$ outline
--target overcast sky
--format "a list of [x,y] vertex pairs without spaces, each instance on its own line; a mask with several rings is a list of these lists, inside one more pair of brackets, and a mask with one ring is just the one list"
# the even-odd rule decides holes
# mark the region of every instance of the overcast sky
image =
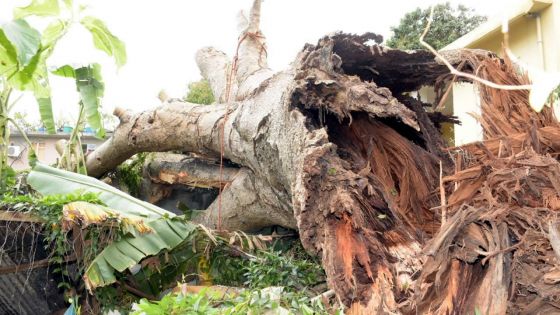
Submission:
[[[91,0],[83,2],[90,5],[89,13],[104,20],[112,31],[125,42],[128,55],[128,63],[118,71],[110,59],[101,53],[94,51],[90,35],[77,26],[57,47],[50,61],[52,66],[93,61],[102,63],[106,89],[103,108],[110,113],[115,106],[141,110],[151,108],[160,104],[156,94],[164,88],[171,97],[183,97],[188,82],[198,80],[200,75],[193,57],[197,49],[206,46],[214,46],[231,56],[237,44],[236,16],[239,11],[250,7],[253,0]],[[275,70],[282,70],[291,62],[306,42],[315,43],[323,35],[339,30],[352,33],[376,32],[387,38],[390,34],[390,27],[397,24],[405,13],[419,6],[424,7],[443,1],[431,0],[394,0],[386,1],[364,0],[265,0],[262,6],[261,28],[267,39],[269,65]],[[69,79],[52,78],[54,108],[56,117],[75,117],[77,98],[73,84]],[[450,2],[454,5],[461,3],[473,8],[480,14],[491,16],[500,12],[514,0],[455,0]],[[11,20],[11,12],[14,7],[26,5],[29,1],[15,0],[0,0],[0,22]],[[35,104],[31,98],[24,98],[19,107],[19,112],[24,108],[32,117],[37,117]]]

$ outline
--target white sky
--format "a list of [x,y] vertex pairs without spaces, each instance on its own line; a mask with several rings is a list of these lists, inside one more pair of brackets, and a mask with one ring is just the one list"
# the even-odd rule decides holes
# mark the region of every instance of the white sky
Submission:
[[[183,97],[188,82],[198,80],[200,75],[193,57],[198,48],[211,45],[222,50],[231,56],[237,44],[236,16],[239,11],[250,7],[252,0],[91,0],[86,2],[90,7],[88,13],[104,20],[111,31],[125,42],[128,55],[128,63],[117,71],[111,59],[94,49],[89,35],[78,26],[57,47],[50,61],[52,66],[93,61],[102,63],[106,88],[103,103],[104,111],[111,112],[115,106],[134,109],[138,111],[158,106],[157,93],[164,88],[171,97]],[[392,0],[388,1],[370,0],[265,0],[262,6],[261,28],[267,39],[269,65],[275,70],[282,70],[291,62],[306,42],[315,44],[319,38],[331,32],[340,30],[351,33],[376,32],[387,38],[390,34],[390,27],[397,24],[405,13],[419,6],[424,7],[445,1],[431,0]],[[51,82],[53,93],[54,113],[57,118],[74,118],[77,107],[77,97],[72,80],[52,77]],[[514,0],[451,0],[452,6],[461,3],[474,8],[478,13],[490,16],[497,15]],[[0,0],[0,22],[9,21],[13,7],[26,5],[30,0]],[[14,111],[27,111],[31,117],[38,117],[34,99],[26,96]]]

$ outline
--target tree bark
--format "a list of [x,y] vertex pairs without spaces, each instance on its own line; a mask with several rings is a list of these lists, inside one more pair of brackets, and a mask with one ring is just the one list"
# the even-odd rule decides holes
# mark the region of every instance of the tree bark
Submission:
[[[227,179],[223,193],[198,220],[213,228],[253,230],[266,226],[277,225],[298,229],[302,243],[308,252],[320,256],[328,277],[329,285],[352,314],[373,314],[402,312],[407,306],[399,304],[410,297],[415,274],[422,264],[419,255],[424,238],[434,231],[434,218],[439,215],[431,210],[439,201],[433,193],[438,187],[439,162],[450,163],[442,148],[443,142],[423,108],[400,94],[434,82],[448,70],[427,52],[402,52],[377,45],[365,45],[368,40],[381,40],[376,34],[355,35],[337,34],[322,38],[317,45],[307,45],[289,69],[274,74],[266,65],[266,48],[258,27],[260,2],[256,0],[249,18],[242,31],[236,56],[229,63],[224,54],[208,48],[198,51],[197,62],[220,104],[206,106],[179,102],[167,103],[156,109],[137,114],[117,109],[120,122],[112,137],[87,158],[88,174],[99,177],[137,152],[177,150],[215,158],[222,157],[240,166],[239,171]],[[449,59],[456,64],[466,58],[485,58],[487,52],[448,52]]]

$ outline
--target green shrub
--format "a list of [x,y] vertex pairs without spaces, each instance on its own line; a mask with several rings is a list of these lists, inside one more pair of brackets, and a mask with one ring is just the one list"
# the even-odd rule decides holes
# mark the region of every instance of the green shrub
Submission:
[[129,194],[135,197],[138,197],[140,190],[141,185],[143,178],[143,166],[146,159],[147,153],[139,153],[134,156],[117,167],[116,176],[120,182],[124,184],[128,190]]
[[207,105],[213,103],[215,99],[209,84],[206,80],[199,80],[201,81],[191,82],[188,86],[189,90],[184,100],[191,103],[199,104],[203,104]]
[[281,307],[287,310],[289,314],[315,315],[330,314],[342,314],[341,310],[333,311],[329,310],[318,300],[313,300],[303,295],[291,292],[284,292],[280,289],[276,290],[247,290],[235,297],[222,299],[213,297],[204,291],[194,294],[170,294],[165,296],[159,301],[150,301],[143,299],[138,303],[135,311],[130,314],[135,315],[145,314],[150,315],[159,315],[176,314],[195,315],[210,314],[231,315],[262,314],[266,311],[279,309]]
[[273,286],[278,286],[285,287],[287,291],[299,291],[305,288],[315,285],[319,282],[324,281],[324,271],[320,265],[308,259],[299,259],[285,253],[278,251],[274,251],[268,252],[264,251],[259,253],[258,260],[252,260],[248,262],[244,269],[245,283],[248,287],[258,289]]

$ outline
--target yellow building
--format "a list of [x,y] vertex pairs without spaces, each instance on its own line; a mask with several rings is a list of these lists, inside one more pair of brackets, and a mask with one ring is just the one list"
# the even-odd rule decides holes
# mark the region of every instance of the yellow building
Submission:
[[[503,11],[492,17],[486,22],[442,49],[447,50],[462,48],[473,48],[489,50],[501,55],[503,36],[501,32],[502,22],[507,18],[509,26],[509,46],[514,54],[523,62],[531,66],[553,72],[560,72],[560,0],[512,0],[504,3]],[[452,111],[462,122],[463,126],[455,126],[455,143],[458,145],[482,139],[482,129],[468,113],[472,112],[480,113],[480,107],[472,84],[460,83],[453,86]]]

